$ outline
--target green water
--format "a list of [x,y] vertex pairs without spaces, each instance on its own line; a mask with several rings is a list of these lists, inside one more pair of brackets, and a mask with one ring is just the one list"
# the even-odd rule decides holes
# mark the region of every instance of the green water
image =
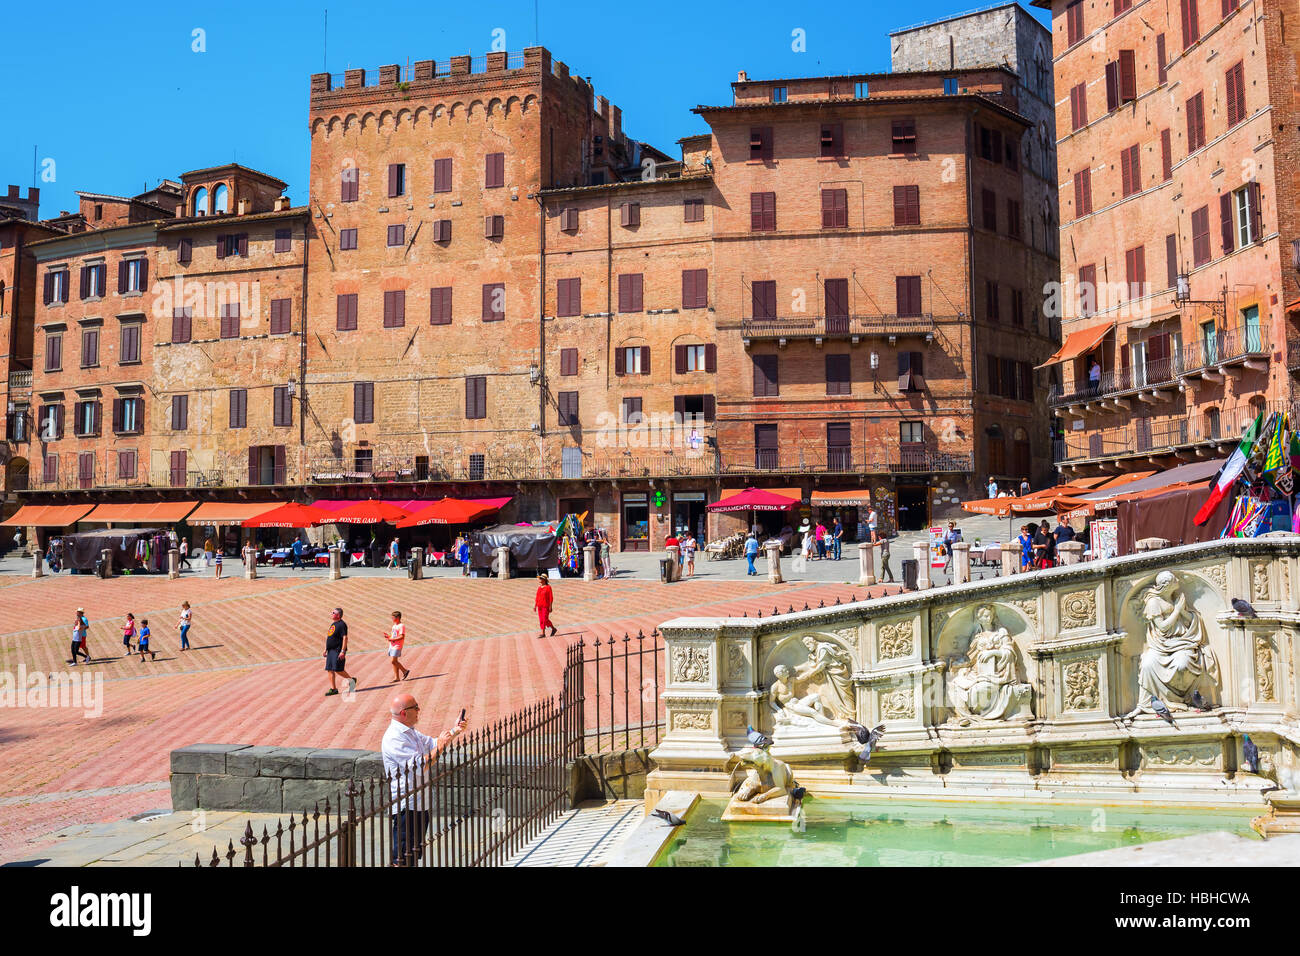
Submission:
[[964,804],[813,798],[805,803],[805,829],[797,833],[789,823],[724,823],[720,819],[726,801],[700,801],[654,865],[667,866],[1005,866],[1217,831],[1258,838],[1248,823],[1260,810],[1145,809],[1029,804]]

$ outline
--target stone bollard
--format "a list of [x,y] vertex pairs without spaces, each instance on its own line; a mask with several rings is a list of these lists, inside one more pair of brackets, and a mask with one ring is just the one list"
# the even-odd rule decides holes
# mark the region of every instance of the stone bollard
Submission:
[[1156,537],[1149,537],[1135,541],[1135,550],[1138,552],[1144,552],[1163,549],[1170,546],[1169,540]]
[[780,561],[782,546],[779,541],[770,541],[765,544],[768,562],[768,579],[770,584],[776,584],[783,583]]
[[171,548],[168,552],[167,567],[169,580],[174,580],[180,577],[180,572],[179,551],[175,548]]
[[44,571],[43,564],[44,556],[42,552],[38,550],[33,554],[34,562],[32,574],[34,578],[44,576]]
[[1001,553],[1001,572],[1002,576],[1009,576],[1020,572],[1020,556],[1018,543],[1012,542],[1012,544],[1002,548]]
[[682,571],[680,557],[680,545],[666,546],[666,554],[670,560],[669,571],[669,583],[675,582],[680,580]]
[[329,580],[339,580],[342,576],[342,562],[343,550],[335,548],[329,551]]
[[596,547],[593,545],[586,545],[583,549],[584,560],[583,569],[583,581],[594,581],[596,578]]
[[424,547],[413,547],[409,558],[411,570],[410,577],[413,580],[422,580],[425,552]]
[[510,559],[510,548],[506,546],[495,548],[495,554],[494,565],[497,571],[499,579],[504,580],[511,578]]
[[113,577],[112,551],[107,548],[101,551],[101,559],[104,564],[104,577],[109,578]]
[[242,548],[242,553],[244,565],[244,575],[247,580],[253,580],[257,578],[257,549],[247,545]]
[[1060,564],[1064,566],[1079,564],[1082,560],[1083,544],[1077,541],[1068,541],[1057,545],[1057,549],[1060,555]]
[[859,586],[866,586],[873,585],[878,582],[875,570],[877,555],[876,547],[870,543],[860,543],[858,547],[859,557]]
[[952,552],[952,584],[965,584],[971,580],[970,547],[968,542],[958,541],[951,544]]
[[930,550],[928,541],[919,541],[913,544],[914,557],[917,563],[917,590],[925,590],[931,588]]

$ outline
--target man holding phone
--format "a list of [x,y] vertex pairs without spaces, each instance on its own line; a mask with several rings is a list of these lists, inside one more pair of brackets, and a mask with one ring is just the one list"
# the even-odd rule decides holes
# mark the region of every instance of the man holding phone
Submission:
[[454,729],[444,730],[436,740],[415,730],[420,708],[411,694],[398,694],[390,703],[390,713],[392,720],[383,737],[381,749],[385,772],[389,780],[392,800],[392,866],[414,866],[420,855],[431,816],[427,798],[427,784],[432,763],[457,734],[462,733],[467,725],[464,709]]

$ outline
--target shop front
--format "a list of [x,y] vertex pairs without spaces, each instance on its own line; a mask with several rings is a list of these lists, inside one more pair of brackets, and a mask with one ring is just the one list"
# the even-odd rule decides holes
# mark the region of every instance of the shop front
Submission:
[[929,524],[929,502],[928,485],[924,482],[907,483],[900,481],[896,485],[897,505],[897,526],[899,531],[917,531],[926,529]]
[[859,542],[858,526],[860,522],[865,525],[872,501],[870,492],[866,487],[853,489],[833,490],[816,489],[811,493],[810,501],[814,523],[819,521],[828,528],[832,528],[835,517],[839,518],[844,530],[843,542]]
[[707,495],[705,491],[674,491],[672,495],[671,510],[673,532],[678,533],[683,529],[688,530],[701,542],[707,542],[706,526],[707,504]]
[[622,493],[622,531],[621,546],[623,551],[648,551],[650,546],[650,506],[647,492],[629,492]]

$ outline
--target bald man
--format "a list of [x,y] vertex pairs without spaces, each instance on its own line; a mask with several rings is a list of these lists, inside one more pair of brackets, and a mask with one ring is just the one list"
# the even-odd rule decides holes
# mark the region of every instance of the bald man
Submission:
[[390,704],[391,722],[384,735],[381,747],[385,773],[389,780],[392,800],[392,866],[414,866],[421,850],[430,819],[427,798],[428,771],[432,763],[455,736],[465,729],[467,722],[462,720],[453,729],[443,731],[436,740],[414,729],[419,717],[419,706],[412,695],[403,693],[394,697]]

